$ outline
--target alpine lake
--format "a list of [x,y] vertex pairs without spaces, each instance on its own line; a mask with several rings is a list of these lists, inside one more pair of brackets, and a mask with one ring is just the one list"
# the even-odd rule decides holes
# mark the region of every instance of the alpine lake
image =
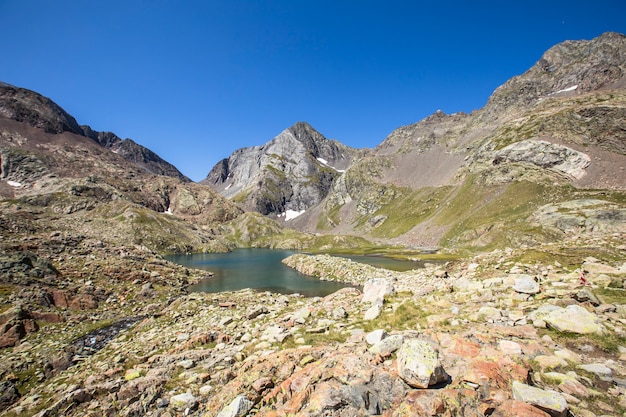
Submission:
[[[192,292],[204,292],[213,293],[231,291],[236,291],[248,288],[259,291],[267,291],[285,294],[292,294],[297,293],[307,297],[325,296],[343,288],[353,286],[349,284],[322,280],[302,274],[284,265],[281,261],[296,251],[265,249],[239,249],[228,253],[210,253],[167,256],[168,260],[189,268],[202,269],[210,272],[214,275],[187,288]],[[399,260],[377,256],[343,256],[357,262],[364,263],[377,267],[400,271],[422,267],[421,263],[417,262]]]

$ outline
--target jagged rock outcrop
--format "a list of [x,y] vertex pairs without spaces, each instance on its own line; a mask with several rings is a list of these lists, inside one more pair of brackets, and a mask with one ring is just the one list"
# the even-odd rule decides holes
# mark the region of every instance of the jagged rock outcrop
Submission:
[[101,145],[140,167],[153,174],[174,177],[186,182],[191,180],[183,175],[176,167],[164,160],[151,150],[140,145],[128,138],[123,140],[111,132],[99,132],[95,131],[89,126],[83,125],[82,128],[85,136],[89,137]]
[[511,114],[515,111],[533,104],[538,100],[576,95],[576,96],[601,89],[624,88],[624,78],[626,74],[626,36],[619,33],[609,32],[591,40],[566,41],[556,45],[548,50],[535,65],[522,75],[514,77],[495,90],[486,107],[490,109],[489,118],[497,118],[502,116],[503,112]]
[[247,208],[265,214],[283,215],[289,211],[287,218],[302,212],[321,201],[327,194],[334,180],[351,165],[358,154],[356,150],[333,140],[328,140],[307,123],[299,122],[284,131],[264,145],[245,148],[235,151],[230,157],[219,162],[201,183],[210,185],[223,195],[242,203]]
[[581,152],[576,151],[570,148],[544,141],[535,141],[527,140],[514,143],[496,152],[495,157],[493,161],[494,165],[507,161],[512,162],[525,162],[530,163],[542,168],[549,168],[560,172],[573,178],[578,179],[582,178],[585,173],[585,168],[589,167],[590,161],[589,156]]

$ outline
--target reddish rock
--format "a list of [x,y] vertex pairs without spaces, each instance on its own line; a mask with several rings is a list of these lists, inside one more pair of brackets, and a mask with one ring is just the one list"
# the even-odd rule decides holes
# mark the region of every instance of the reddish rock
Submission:
[[36,321],[37,320],[49,323],[58,323],[65,322],[65,317],[62,315],[58,313],[46,312],[32,312],[33,317]]
[[465,340],[461,338],[456,338],[458,339],[453,340],[449,347],[446,351],[446,353],[451,353],[467,358],[473,358],[479,355],[481,348],[481,346],[477,343]]
[[13,324],[7,323],[2,330],[2,334],[0,336],[0,348],[11,347],[17,345],[20,339],[26,335],[26,332],[22,323],[18,322]]
[[571,380],[567,380],[558,385],[558,389],[563,392],[570,395],[580,398],[580,397],[585,398],[591,395],[590,391],[582,384],[580,382]]
[[392,417],[426,416],[437,416],[442,415],[446,409],[445,405],[442,399],[441,399],[439,391],[433,390],[415,390],[408,393],[408,394],[396,409],[394,409],[391,414]]
[[53,304],[58,307],[61,307],[66,308],[69,306],[69,302],[68,297],[65,291],[61,290],[53,290],[51,293],[53,301]]
[[79,294],[75,296],[70,295],[66,291],[62,290],[52,290],[52,296],[53,302],[56,307],[68,308],[76,310],[93,309],[98,307],[98,304],[96,300],[93,295],[87,294]]
[[547,355],[551,353],[549,349],[535,341],[530,341],[522,346],[522,352],[527,356],[531,358],[540,355]]
[[549,414],[529,404],[514,400],[508,400],[503,403],[497,407],[495,411],[491,415],[491,417],[509,417],[513,416],[518,417],[550,417]]
[[496,333],[502,336],[515,337],[525,339],[534,340],[538,339],[537,329],[531,325],[525,325],[523,326],[513,326],[515,327],[507,326],[494,326],[493,329]]
[[221,302],[220,304],[219,302],[219,307],[226,308],[233,308],[237,306],[236,303],[232,302]]
[[98,303],[92,295],[80,294],[71,300],[69,307],[76,310],[94,309],[98,307]]
[[488,384],[491,388],[504,389],[508,389],[513,380],[520,380],[525,381],[528,376],[528,369],[505,357],[496,358],[497,361],[486,360],[481,357],[476,359],[469,364],[466,374],[463,376],[463,380],[483,386]]
[[19,306],[9,310],[0,316],[0,348],[16,346],[20,339],[24,338],[27,334],[38,331],[39,328],[31,313]]
[[272,381],[269,377],[263,377],[258,379],[252,384],[252,388],[258,393],[260,393],[264,391],[269,388],[272,388],[274,385]]

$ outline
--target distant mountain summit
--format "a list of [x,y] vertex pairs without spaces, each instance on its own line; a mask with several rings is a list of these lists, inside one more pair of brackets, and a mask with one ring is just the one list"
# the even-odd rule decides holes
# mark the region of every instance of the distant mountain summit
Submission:
[[351,165],[359,153],[356,149],[347,146],[335,140],[327,139],[307,123],[299,122],[285,130],[264,145],[244,148],[237,150],[229,157],[216,164],[202,183],[210,185],[223,195],[243,204],[245,208],[267,215],[274,214],[292,217],[320,202],[327,194],[334,180]]
[[96,132],[88,126],[80,126],[75,119],[58,105],[50,99],[30,90],[13,86],[0,81],[0,116],[23,123],[42,130],[47,133],[56,134],[67,132],[90,138],[102,146],[116,153],[150,173],[178,178],[189,183],[190,179],[185,176],[175,167],[150,150],[136,143],[130,139],[122,139],[110,132]]
[[626,36],[616,33],[606,33],[592,40],[566,41],[551,48],[523,74],[514,77],[495,90],[484,107],[469,114],[462,113],[448,114],[438,111],[416,123],[396,129],[377,147],[354,163],[334,184],[324,201],[290,223],[292,228],[313,233],[349,233],[409,246],[481,247],[533,245],[542,240],[575,236],[579,233],[623,232],[626,216],[622,198],[626,187],[626,128]]
[[591,40],[565,41],[554,46],[545,52],[541,58],[527,71],[523,74],[512,78],[496,89],[490,98],[485,108],[489,113],[510,113],[535,104],[537,100],[542,100],[583,94],[599,90],[622,89],[626,87],[626,35],[614,32],[608,32]]

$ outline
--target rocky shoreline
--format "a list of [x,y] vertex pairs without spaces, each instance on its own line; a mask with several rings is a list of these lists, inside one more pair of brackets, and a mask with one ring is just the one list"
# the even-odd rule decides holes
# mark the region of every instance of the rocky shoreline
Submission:
[[591,285],[580,287],[579,269],[552,264],[515,262],[516,251],[496,251],[468,260],[401,273],[378,269],[329,255],[297,255],[285,261],[299,270],[325,277],[349,281],[363,288],[346,288],[321,299],[246,291],[215,294],[181,294],[134,309],[147,315],[88,355],[72,350],[68,363],[47,374],[45,369],[18,392],[8,364],[21,364],[25,372],[44,355],[64,346],[52,337],[54,325],[46,325],[3,351],[2,414],[8,416],[180,416],[283,416],[428,415],[501,416],[599,416],[622,415],[626,409],[626,307],[623,294],[626,265],[587,258],[584,263]]

